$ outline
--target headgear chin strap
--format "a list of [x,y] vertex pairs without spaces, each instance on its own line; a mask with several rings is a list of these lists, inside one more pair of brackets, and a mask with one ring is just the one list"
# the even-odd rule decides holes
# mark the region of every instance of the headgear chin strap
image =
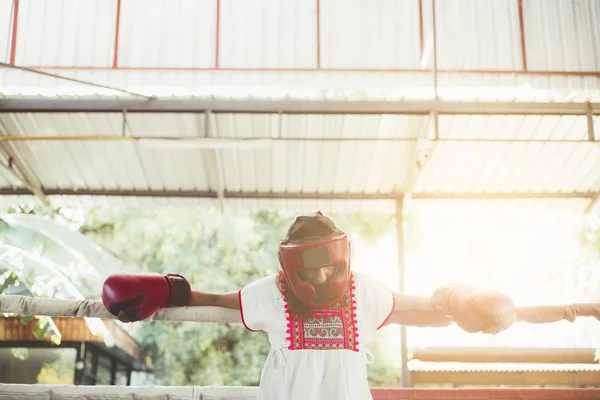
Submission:
[[[313,310],[331,307],[341,300],[347,291],[350,272],[350,243],[346,233],[336,228],[334,232],[325,237],[317,238],[313,237],[301,240],[290,240],[289,235],[280,243],[278,256],[288,285],[300,301],[308,308]],[[330,296],[326,301],[319,301],[315,287],[310,283],[301,279],[300,272],[312,269],[323,268],[330,266],[337,266],[337,273],[328,280]],[[318,213],[317,218],[323,215]]]

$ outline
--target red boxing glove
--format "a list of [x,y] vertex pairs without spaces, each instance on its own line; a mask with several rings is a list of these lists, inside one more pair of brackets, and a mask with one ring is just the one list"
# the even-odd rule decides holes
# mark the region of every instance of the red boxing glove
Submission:
[[451,316],[458,326],[467,332],[473,333],[480,332],[494,334],[509,328],[516,320],[516,310],[513,301],[507,296],[499,292],[462,285],[448,284],[437,289],[432,296],[432,306],[438,311]]
[[106,308],[111,314],[117,316],[122,310],[130,321],[142,320],[148,318],[164,307],[188,305],[191,295],[191,288],[189,283],[183,276],[172,274],[162,276],[157,273],[117,273],[108,277],[104,283],[103,287],[102,300]]

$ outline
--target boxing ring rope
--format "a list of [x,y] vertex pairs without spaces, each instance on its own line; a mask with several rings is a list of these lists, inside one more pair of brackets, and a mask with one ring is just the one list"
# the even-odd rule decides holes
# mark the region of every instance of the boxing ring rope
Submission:
[[[69,300],[46,298],[40,298],[12,295],[0,296],[0,312],[21,315],[41,315],[53,317],[82,317],[110,319],[117,318],[108,312],[101,301],[83,300]],[[552,323],[564,320],[573,322],[579,317],[594,317],[600,321],[600,303],[581,303],[577,304],[546,306],[517,307],[517,321],[529,323]],[[159,311],[145,321],[181,321],[227,323],[241,323],[240,312],[236,310],[218,307],[200,306],[165,308]]]
[[[178,386],[93,386],[0,384],[0,400],[64,400],[68,399],[87,400],[217,400],[255,400],[258,391],[257,387],[240,386],[236,387],[201,386],[184,387]],[[562,399],[577,400],[600,399],[600,389],[538,389],[504,388],[482,389],[416,389],[372,388],[371,392],[374,400],[526,400],[558,400]]]
[[[15,295],[0,296],[0,312],[21,315],[40,315],[52,317],[80,317],[110,319],[116,319],[116,317],[108,312],[101,301],[83,300],[71,300],[31,297]],[[221,323],[241,323],[241,318],[239,310],[208,306],[190,306],[184,307],[165,308],[160,310],[151,317],[142,321],[157,321],[161,320],[168,321],[210,322]]]
[[[201,386],[187,387],[135,386],[100,386],[0,384],[0,400],[25,399],[57,400],[61,399],[112,400],[124,399],[133,400],[137,399],[210,400],[246,400],[255,399],[258,387],[235,387]],[[471,400],[554,399],[600,399],[600,388],[570,389],[497,388],[487,389],[415,389],[371,388],[374,399],[389,400],[432,400],[437,399],[450,400],[467,399]],[[0,312],[21,315],[41,315],[53,317],[77,317],[111,319],[117,318],[108,312],[101,301],[83,300],[68,300],[10,295],[0,296]],[[580,317],[593,317],[600,320],[600,303],[585,303],[564,305],[527,307],[517,308],[517,321],[529,323],[550,323],[565,320],[573,322]],[[165,308],[143,321],[178,321],[232,323],[241,323],[241,318],[238,310],[215,307],[187,307]]]

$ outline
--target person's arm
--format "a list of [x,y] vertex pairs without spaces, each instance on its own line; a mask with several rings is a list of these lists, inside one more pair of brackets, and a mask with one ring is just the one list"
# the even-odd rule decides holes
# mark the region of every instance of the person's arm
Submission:
[[386,322],[386,325],[391,324],[397,324],[407,326],[433,327],[446,326],[450,325],[453,321],[452,317],[436,310],[432,304],[432,298],[429,296],[419,296],[396,293],[394,293],[394,299],[395,303],[394,310]]
[[[224,293],[211,293],[192,290],[188,306],[216,306],[240,310],[240,307],[238,297],[238,292]],[[134,322],[127,317],[123,311],[119,311],[118,318],[121,322]]]
[[472,333],[481,332],[491,334],[495,334],[507,329],[516,321],[516,310],[513,301],[505,294],[495,291],[466,285],[454,284],[446,284],[435,290],[432,296],[414,296],[394,293],[395,307],[386,324],[393,323],[404,325],[421,326],[445,326],[454,322],[464,331]]
[[240,310],[238,292],[220,293],[211,293],[194,290],[192,290],[191,297],[188,306],[214,306]]

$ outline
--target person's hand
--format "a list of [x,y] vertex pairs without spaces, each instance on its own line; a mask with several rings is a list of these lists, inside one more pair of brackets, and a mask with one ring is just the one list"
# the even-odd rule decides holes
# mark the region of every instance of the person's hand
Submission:
[[504,294],[499,292],[471,286],[455,284],[447,284],[437,289],[432,296],[432,306],[438,311],[451,316],[458,326],[467,332],[472,333],[481,332],[489,334],[495,334],[510,328],[516,320],[516,308],[511,298]]
[[134,322],[128,318],[124,312],[125,311],[121,311],[123,310],[119,311],[118,316],[117,316],[119,320],[120,321],[124,323]]
[[119,313],[123,312],[128,322],[133,322],[147,319],[163,308],[170,307],[185,306],[189,304],[191,293],[191,288],[187,279],[180,275],[172,274],[163,275],[156,273],[135,272],[135,273],[122,272],[110,275],[105,281],[102,288],[102,300],[106,310],[119,319]]

